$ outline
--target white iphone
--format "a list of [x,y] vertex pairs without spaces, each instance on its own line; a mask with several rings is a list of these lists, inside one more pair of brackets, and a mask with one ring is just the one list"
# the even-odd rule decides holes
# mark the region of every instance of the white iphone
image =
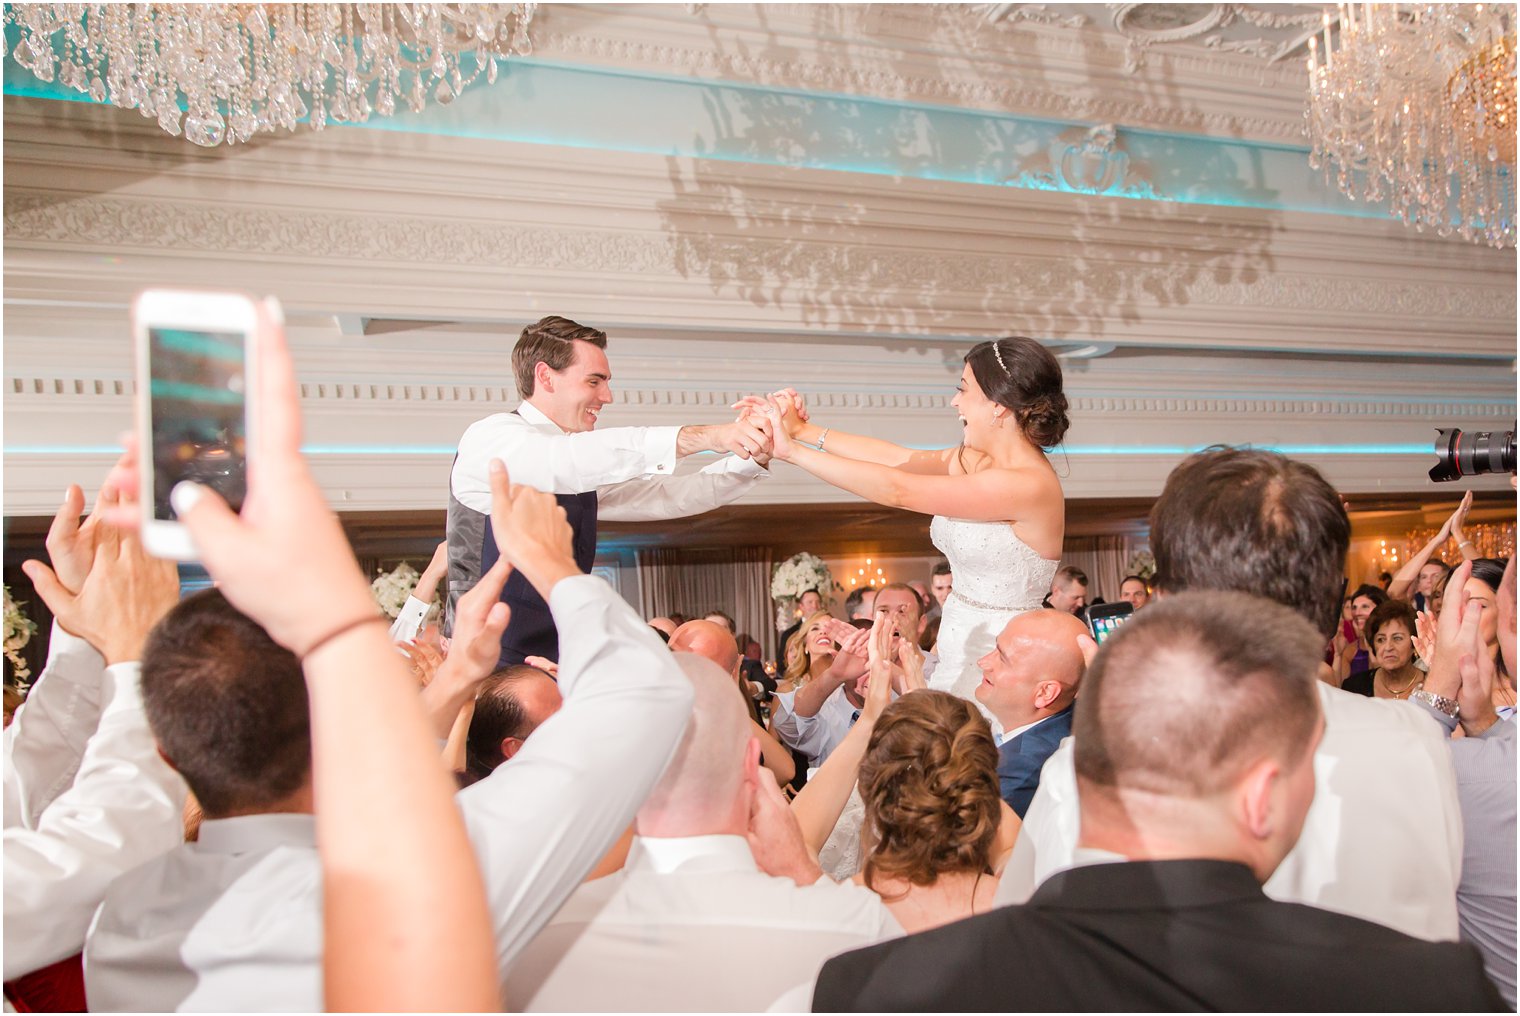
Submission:
[[257,314],[252,298],[237,293],[158,290],[147,290],[138,295],[131,312],[137,359],[137,430],[142,445],[139,449],[143,545],[152,555],[182,561],[197,560],[188,530],[178,521],[170,502],[170,493],[180,481],[193,481],[215,489],[236,512],[241,509],[246,492],[247,464],[257,437],[247,395],[255,390],[255,345]]

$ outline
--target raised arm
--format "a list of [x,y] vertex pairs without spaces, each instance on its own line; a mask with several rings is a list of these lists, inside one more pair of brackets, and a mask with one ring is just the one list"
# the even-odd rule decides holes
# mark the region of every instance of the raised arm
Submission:
[[1440,549],[1451,536],[1453,523],[1458,517],[1458,512],[1465,517],[1466,510],[1470,507],[1472,495],[1469,490],[1452,516],[1445,520],[1433,538],[1404,564],[1394,576],[1387,591],[1390,598],[1407,600],[1418,579],[1420,571]]
[[323,872],[324,983],[326,1007],[332,1011],[499,1011],[491,931],[480,875],[454,801],[454,782],[438,763],[438,745],[417,704],[417,686],[391,645],[337,517],[325,502],[300,453],[299,397],[277,305],[267,301],[260,314],[258,410],[262,435],[241,518],[208,489],[181,482],[172,498],[207,568],[229,601],[302,659],[310,699],[317,837]]
[[771,423],[776,458],[788,461],[833,485],[880,504],[932,515],[944,515],[976,521],[1016,521],[1024,518],[1048,493],[1048,482],[1055,482],[1026,469],[989,469],[978,472],[940,475],[923,474],[813,449],[790,439],[780,421],[780,410],[769,402],[763,416]]
[[865,701],[861,715],[845,738],[808,782],[792,803],[792,809],[808,847],[814,856],[821,850],[835,827],[856,783],[859,767],[865,755],[874,725],[890,698],[892,671],[888,650],[893,626],[882,615],[878,616],[869,636],[869,666]]
[[[69,787],[77,772],[87,743],[99,723],[103,703],[101,686],[105,665],[102,655],[86,640],[70,634],[55,619],[50,636],[47,663],[4,735],[4,825],[34,827],[44,807]],[[58,583],[71,593],[78,593],[90,571],[105,510],[118,502],[112,471],[101,486],[92,514],[81,524],[84,496],[79,485],[70,485],[48,531],[46,546]]]
[[745,459],[735,456],[724,456],[695,472],[678,475],[647,477],[598,488],[598,518],[607,521],[642,521],[680,518],[711,510],[734,501],[752,489],[755,484],[769,476],[768,470],[755,459]]
[[127,871],[176,846],[182,839],[183,781],[161,759],[143,713],[138,679],[141,650],[151,628],[178,600],[178,580],[173,564],[148,557],[136,539],[105,525],[95,548],[94,562],[76,593],[64,587],[52,571],[34,560],[23,568],[62,626],[97,648],[107,667],[99,679],[104,706],[71,785],[41,812],[33,827],[11,826],[4,830],[4,976],[8,980],[74,954],[82,948],[89,923],[111,882]]
[[1464,560],[1471,561],[1477,559],[1481,556],[1471,541],[1466,538],[1463,528],[1464,523],[1472,502],[1472,494],[1469,490],[1451,517],[1448,523],[1452,537],[1457,541],[1458,550]]
[[671,476],[678,459],[703,451],[732,452],[743,458],[767,452],[769,443],[763,430],[753,422],[679,427],[627,427],[572,433],[533,424],[514,414],[499,414],[474,423],[461,438],[458,455],[451,472],[451,488],[455,497],[472,510],[488,512],[490,499],[489,461],[497,458],[510,463],[515,483],[555,494],[581,493],[640,477]]
[[802,685],[794,695],[792,712],[798,717],[815,717],[828,699],[840,687],[847,683],[857,681],[866,671],[866,657],[870,635],[869,631],[859,630],[845,622],[832,619],[823,625],[829,635],[840,642],[840,650],[836,654],[830,667],[823,675]]
[[481,862],[496,934],[497,964],[503,977],[517,955],[624,831],[674,753],[690,716],[693,690],[670,652],[638,615],[602,579],[580,574],[571,554],[569,528],[553,500],[532,489],[512,486],[499,462],[494,464],[492,524],[498,547],[547,602],[563,638],[558,678],[565,705],[535,731],[516,756],[492,775],[462,792],[458,799]]

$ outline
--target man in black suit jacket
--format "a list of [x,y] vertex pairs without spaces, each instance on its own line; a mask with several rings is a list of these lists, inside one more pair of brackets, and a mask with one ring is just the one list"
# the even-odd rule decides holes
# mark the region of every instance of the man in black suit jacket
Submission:
[[1024,613],[1012,618],[999,635],[993,650],[977,662],[984,676],[974,695],[996,718],[1003,731],[999,741],[1000,758],[998,772],[1002,797],[1022,820],[1039,785],[1041,768],[1072,729],[1073,705],[1086,664],[1076,639],[1087,632],[1085,627],[1073,614],[1048,608]]
[[1076,866],[1049,878],[1026,905],[1004,908],[941,928],[835,957],[821,969],[813,999],[814,1011],[1041,1010],[1502,1010],[1502,1003],[1470,945],[1421,941],[1364,920],[1267,898],[1260,887],[1295,843],[1314,794],[1313,754],[1324,728],[1315,686],[1323,640],[1306,621],[1287,608],[1243,593],[1179,593],[1138,614],[1107,642],[1087,672],[1075,726],[1082,823]]

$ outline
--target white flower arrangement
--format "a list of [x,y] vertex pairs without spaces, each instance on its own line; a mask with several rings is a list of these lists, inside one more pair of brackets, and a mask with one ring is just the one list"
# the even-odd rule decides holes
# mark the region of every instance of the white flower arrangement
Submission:
[[30,669],[20,654],[37,630],[37,625],[21,611],[21,605],[12,598],[8,587],[4,587],[4,636],[3,651],[11,666],[12,682],[18,691],[24,692],[30,676]]
[[1154,577],[1156,570],[1156,561],[1149,549],[1143,549],[1134,553],[1128,563],[1128,573],[1143,578],[1148,582]]
[[770,594],[775,600],[797,599],[808,590],[817,590],[827,602],[836,587],[829,568],[821,558],[809,553],[801,552],[774,567],[770,590]]
[[[389,572],[381,571],[371,585],[372,594],[379,609],[393,619],[397,617],[420,578],[420,573],[407,562],[403,561],[394,569]],[[430,608],[430,612],[441,608],[441,601],[435,596]]]

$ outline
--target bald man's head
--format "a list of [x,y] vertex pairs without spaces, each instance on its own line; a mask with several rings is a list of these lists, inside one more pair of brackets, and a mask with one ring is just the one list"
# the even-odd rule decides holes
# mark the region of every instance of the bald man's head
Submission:
[[666,837],[730,834],[745,835],[759,758],[759,743],[751,734],[750,719],[740,698],[734,694],[733,677],[707,658],[679,651],[674,656],[695,691],[692,718],[681,743],[662,776],[637,814],[636,825],[641,836]]
[[737,674],[740,656],[739,648],[733,634],[720,624],[707,620],[693,620],[681,625],[670,638],[670,648],[673,652],[694,654],[712,661],[726,673],[732,675]]
[[974,695],[992,712],[1006,731],[1063,711],[1074,699],[1086,666],[1076,638],[1088,630],[1073,614],[1050,608],[1022,613],[1011,620],[1000,634],[993,650],[977,662],[984,676]]

